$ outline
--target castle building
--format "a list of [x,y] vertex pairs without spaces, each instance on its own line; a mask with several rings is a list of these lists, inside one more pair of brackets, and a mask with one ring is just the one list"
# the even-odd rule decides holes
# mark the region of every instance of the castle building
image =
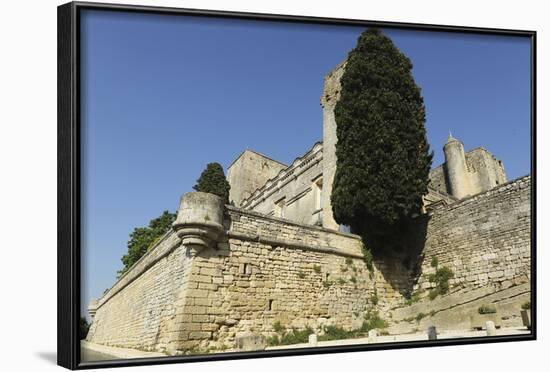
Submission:
[[[251,150],[244,150],[228,168],[227,179],[231,186],[230,199],[235,206],[267,215],[287,219],[298,223],[316,225],[335,230],[344,229],[333,218],[330,198],[336,166],[336,155],[335,148],[337,140],[334,109],[340,95],[340,81],[346,64],[342,62],[325,77],[321,106],[323,106],[323,141],[315,143],[310,150],[287,165]],[[448,203],[481,193],[507,182],[506,176],[502,162],[484,148],[477,148],[465,153],[463,143],[450,135],[443,149],[445,159],[444,163],[432,169],[429,175],[430,181],[428,192],[424,197],[424,209],[429,209],[431,204],[441,201]]]
[[[99,298],[90,302],[88,309],[92,322],[86,341],[93,344],[162,352],[171,355],[188,354],[198,350],[264,350],[267,337],[277,336],[277,329],[312,329],[320,333],[328,324],[352,331],[360,328],[373,309],[388,321],[386,332],[391,335],[410,334],[433,325],[442,330],[466,330],[481,328],[478,307],[491,302],[498,309],[498,322],[502,327],[514,327],[514,335],[523,322],[518,310],[531,297],[531,179],[529,175],[507,182],[502,163],[486,150],[478,148],[465,153],[463,143],[450,136],[444,147],[445,163],[431,170],[429,190],[424,197],[425,209],[431,213],[424,229],[419,230],[422,254],[412,257],[374,257],[370,266],[366,262],[362,237],[346,232],[333,220],[330,196],[336,165],[336,126],[334,108],[339,96],[344,64],[340,64],[325,79],[321,104],[323,108],[323,139],[288,165],[251,150],[243,151],[227,170],[232,206],[219,196],[201,192],[189,192],[182,195],[175,223],[150,249]],[[434,257],[441,266],[453,271],[448,293],[433,293]],[[435,314],[413,322],[421,310]],[[412,293],[416,294],[418,302],[411,304]]]

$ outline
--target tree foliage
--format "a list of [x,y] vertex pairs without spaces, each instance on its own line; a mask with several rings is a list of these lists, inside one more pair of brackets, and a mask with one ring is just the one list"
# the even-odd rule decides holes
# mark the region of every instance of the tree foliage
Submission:
[[427,193],[428,177],[433,155],[429,151],[425,128],[425,110],[421,93],[412,76],[412,63],[392,42],[377,29],[369,29],[361,34],[356,47],[349,53],[344,73],[341,79],[341,96],[335,107],[335,117],[337,125],[337,142],[336,146],[337,164],[331,199],[335,219],[338,223],[345,224],[371,241],[375,238],[392,236],[408,222],[413,215],[420,212],[422,205],[422,196]]
[[89,331],[90,325],[86,319],[87,318],[81,317],[80,316],[79,329],[80,339],[84,339],[86,338]]
[[150,221],[148,227],[136,227],[129,236],[130,238],[127,244],[127,252],[121,259],[124,266],[118,273],[119,278],[123,274],[149,250],[159,238],[169,230],[177,215],[165,210],[160,216]]
[[196,184],[193,188],[197,191],[209,193],[217,195],[223,198],[228,205],[229,201],[229,194],[230,186],[226,178],[224,173],[223,168],[219,163],[209,163],[206,168],[201,174]]

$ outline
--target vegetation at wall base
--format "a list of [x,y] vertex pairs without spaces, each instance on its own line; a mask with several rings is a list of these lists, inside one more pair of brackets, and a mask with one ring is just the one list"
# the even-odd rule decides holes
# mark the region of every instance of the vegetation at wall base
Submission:
[[[318,336],[318,341],[326,341],[357,338],[366,336],[370,330],[377,329],[382,330],[388,327],[388,322],[381,318],[378,311],[370,307],[365,314],[362,326],[356,329],[348,330],[338,326],[332,325],[327,325],[322,327],[322,335]],[[309,335],[315,333],[313,329],[308,327],[302,330],[293,328],[289,330],[285,329],[278,320],[273,324],[273,328],[277,335],[267,338],[267,342],[268,346],[278,346],[305,343],[309,343]]]
[[478,313],[481,314],[493,314],[497,312],[497,310],[495,306],[493,305],[482,304],[478,309]]
[[292,344],[307,343],[309,340],[309,335],[315,332],[312,329],[308,327],[303,330],[298,330],[294,328],[287,332],[283,329],[278,331],[279,335],[272,336],[267,339],[267,344],[270,346],[291,345]]
[[118,277],[122,276],[125,272],[137,262],[147,251],[151,249],[166,232],[170,230],[172,224],[175,220],[177,214],[164,211],[160,216],[150,221],[147,227],[137,227],[130,234],[130,238],[127,244],[127,252],[121,259],[124,267],[118,271]]
[[201,174],[196,184],[193,188],[196,191],[214,194],[223,198],[226,204],[229,204],[229,196],[230,186],[226,178],[224,173],[223,168],[219,163],[208,163],[206,168]]
[[394,46],[391,40],[376,29],[369,29],[361,34],[356,47],[349,53],[344,73],[341,79],[341,95],[334,112],[337,125],[337,142],[336,146],[337,164],[331,199],[335,219],[338,223],[348,225],[367,240],[369,249],[402,250],[407,243],[400,238],[406,231],[411,219],[421,211],[423,195],[427,193],[428,177],[433,155],[429,150],[425,127],[425,110],[423,100],[411,72],[413,63]]
[[437,269],[435,273],[428,276],[429,282],[435,283],[435,288],[429,291],[429,295],[430,301],[434,299],[439,295],[443,295],[448,293],[449,289],[449,280],[454,277],[454,272],[449,268],[445,266]]

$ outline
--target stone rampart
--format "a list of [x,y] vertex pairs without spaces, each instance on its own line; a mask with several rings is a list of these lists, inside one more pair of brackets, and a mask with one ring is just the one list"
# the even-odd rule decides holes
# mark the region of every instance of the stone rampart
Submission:
[[[308,326],[317,330],[327,323],[349,329],[360,327],[366,310],[375,305],[394,329],[414,312],[438,307],[442,324],[449,324],[454,312],[444,312],[460,305],[462,320],[473,310],[461,304],[461,299],[471,298],[476,301],[504,302],[510,314],[528,297],[530,274],[530,177],[524,177],[479,195],[447,205],[443,203],[433,209],[426,228],[425,245],[418,261],[405,263],[398,259],[375,259],[373,272],[369,271],[363,259],[363,244],[358,236],[294,222],[226,205],[221,218],[219,200],[201,193],[190,193],[183,197],[174,230],[168,233],[93,305],[94,318],[88,339],[94,343],[166,352],[176,354],[197,348],[233,348],[238,337],[251,334],[274,335],[276,321],[286,328],[302,328]],[[455,273],[450,282],[450,293],[436,298],[432,305],[427,297],[434,285],[428,278],[436,269],[430,265],[435,256],[439,267],[447,266]],[[420,303],[407,306],[404,295],[411,292],[419,295]]]
[[428,282],[425,277],[436,270],[431,265],[432,257],[437,258],[438,266],[447,266],[453,270],[455,277],[449,281],[451,285],[479,287],[494,283],[507,287],[530,280],[531,244],[531,177],[526,176],[483,193],[448,205],[441,204],[433,210],[433,215],[428,225],[425,248],[423,252],[422,273],[418,284],[419,288],[429,288],[434,285]]

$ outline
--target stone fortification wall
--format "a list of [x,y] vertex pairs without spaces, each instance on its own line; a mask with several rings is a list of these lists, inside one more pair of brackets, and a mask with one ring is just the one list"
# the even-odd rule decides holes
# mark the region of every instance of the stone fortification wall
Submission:
[[[173,232],[169,233],[116,283],[98,302],[88,340],[95,343],[160,351],[176,354],[199,347],[234,347],[236,337],[250,333],[272,335],[275,322],[280,322],[283,327],[318,328],[326,324],[333,324],[350,329],[360,326],[370,298],[377,290],[381,296],[386,288],[367,270],[363,258],[361,240],[355,235],[340,233],[319,227],[304,225],[228,206],[222,220],[217,222],[215,200],[205,201],[203,193],[189,193],[183,198]],[[209,232],[222,221],[224,232],[220,236]],[[200,203],[193,214],[192,203]]]
[[178,237],[173,231],[166,235],[107,291],[97,303],[93,320],[87,339],[98,344],[153,350],[164,350],[174,335],[175,330],[170,320],[176,313],[178,300],[186,290],[192,261],[181,246]]
[[[432,257],[436,257],[440,266],[447,266],[454,271],[455,277],[451,280],[451,284],[464,285],[475,287],[485,286],[489,283],[498,283],[504,286],[509,286],[514,283],[528,281],[530,276],[531,228],[531,177],[526,176],[476,196],[448,205],[441,205],[434,210],[428,228],[426,242],[423,253],[425,258],[422,264],[422,272],[426,275],[436,270],[430,266]],[[425,288],[430,286],[422,276],[419,285]]]
[[[405,318],[436,309],[439,315],[422,320],[453,326],[460,308],[461,323],[457,327],[469,327],[469,314],[476,311],[478,304],[485,300],[499,304],[512,323],[522,301],[530,296],[530,179],[528,176],[459,202],[435,206],[426,226],[425,245],[416,264],[398,259],[376,258],[373,272],[369,272],[363,258],[361,238],[324,228],[301,224],[226,205],[224,209],[221,198],[198,192],[183,196],[174,231],[167,234],[98,301],[88,341],[115,346],[164,351],[175,355],[198,347],[234,347],[237,337],[248,334],[274,335],[274,323],[279,322],[285,328],[309,326],[316,330],[329,323],[349,329],[359,327],[376,296],[381,315],[390,322],[391,330],[406,324]],[[430,265],[433,257],[437,257],[438,267],[447,266],[454,272],[449,295],[439,296],[433,302],[426,298],[433,287],[428,275],[436,270]],[[404,293],[417,293],[421,302],[406,307]],[[467,307],[464,300],[476,305],[476,309]]]
[[[436,311],[437,316],[425,318],[421,325],[432,324],[444,329],[471,328],[471,316],[476,316],[479,306],[486,304],[493,304],[497,306],[499,321],[508,326],[521,326],[520,312],[521,304],[530,299],[531,259],[531,177],[526,176],[500,186],[484,193],[450,204],[441,203],[434,207],[427,228],[425,245],[418,265],[417,274],[411,276],[411,280],[416,277],[411,288],[414,298],[421,300],[411,306],[406,306],[403,298],[401,307],[393,313],[394,322],[399,325],[392,331],[399,332],[408,332],[420,325],[415,323],[403,326],[401,320]],[[429,294],[436,286],[428,277],[442,267],[449,267],[455,275],[449,282],[450,288],[448,295],[437,296],[434,300],[429,300]],[[432,258],[437,258],[437,268],[432,266]]]

